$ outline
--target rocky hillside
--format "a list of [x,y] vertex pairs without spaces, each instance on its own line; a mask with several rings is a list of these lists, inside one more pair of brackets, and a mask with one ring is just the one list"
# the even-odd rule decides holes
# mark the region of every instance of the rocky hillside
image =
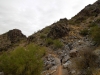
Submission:
[[17,43],[22,43],[20,42],[26,39],[26,36],[22,34],[22,32],[21,31],[17,29],[12,29],[14,30],[11,30],[4,34],[0,35],[0,51],[4,50],[8,50],[8,49],[13,47],[14,46],[19,44]]
[[76,15],[71,19],[73,22],[80,23],[84,21],[85,21],[90,18],[91,20],[95,20],[99,15],[100,17],[100,7],[99,9],[100,5],[100,0],[98,0],[98,1],[91,5],[91,4],[88,5],[83,9]]
[[58,21],[58,22],[53,24],[51,28],[51,29],[47,35],[47,37],[57,39],[57,38],[61,38],[67,35],[68,35],[69,31],[68,25],[68,21],[65,17],[65,19],[60,19],[60,21]]
[[[57,70],[58,62],[56,59],[57,59],[54,55],[54,54],[58,56],[59,59],[62,59],[63,64],[63,68],[67,71],[69,75],[92,75],[94,72],[95,74],[93,75],[96,75],[96,72],[99,75],[98,71],[100,68],[100,67],[99,67],[95,65],[99,65],[99,58],[100,56],[96,55],[99,53],[96,54],[95,55],[95,51],[97,51],[99,52],[100,48],[99,50],[95,49],[100,45],[100,27],[100,0],[98,0],[98,1],[91,5],[86,6],[85,8],[81,10],[78,14],[73,17],[72,19],[68,20],[64,18],[65,19],[60,19],[58,22],[54,23],[51,25],[47,27],[28,37],[28,41],[29,43],[32,42],[36,43],[36,44],[48,47],[49,53],[51,55],[46,56],[45,60],[44,58],[45,64],[45,70],[48,70],[46,74],[51,74],[56,70]],[[93,67],[97,68],[94,70],[96,71],[92,71],[95,69]],[[79,64],[82,63],[83,65]],[[93,61],[95,60],[96,62]],[[81,66],[83,67],[78,67]],[[62,58],[63,56],[63,60]],[[50,52],[51,51],[53,52]],[[56,69],[55,68],[56,66]]]
[[[84,9],[83,9],[76,15],[71,19],[69,20],[65,18],[60,20],[41,30],[33,34],[26,39],[26,36],[22,34],[20,30],[15,29],[8,32],[2,35],[0,35],[0,50],[6,50],[19,44],[20,44],[21,41],[25,40],[25,42],[26,46],[30,44],[34,43],[38,45],[46,48],[46,52],[43,58],[44,64],[44,68],[42,74],[45,75],[58,75],[53,72],[57,72],[57,67],[58,69],[60,64],[60,68],[64,68],[62,69],[65,74],[72,75],[100,75],[100,46],[100,8],[100,0],[98,0],[98,1],[91,5],[86,6]],[[28,48],[32,50],[34,50],[30,48],[30,47]],[[37,47],[36,49],[38,49]],[[37,55],[36,53],[35,55]]]

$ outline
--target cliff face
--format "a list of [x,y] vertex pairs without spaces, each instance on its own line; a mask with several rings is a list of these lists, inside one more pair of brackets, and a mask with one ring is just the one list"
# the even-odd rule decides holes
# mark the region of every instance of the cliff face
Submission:
[[27,36],[23,35],[21,31],[17,29],[12,29],[14,30],[11,30],[4,34],[0,35],[0,51],[9,49],[11,47],[15,44],[19,43],[21,41],[26,39],[26,37]]

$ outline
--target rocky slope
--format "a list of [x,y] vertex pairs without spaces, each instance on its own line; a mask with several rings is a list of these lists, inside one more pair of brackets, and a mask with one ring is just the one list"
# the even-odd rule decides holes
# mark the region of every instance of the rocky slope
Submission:
[[4,34],[0,35],[0,51],[3,51],[4,49],[4,51],[9,49],[10,48],[11,48],[15,45],[19,45],[17,44],[26,39],[26,36],[22,34],[22,32],[21,31],[17,29],[12,29],[14,30],[11,30]]
[[97,1],[93,4],[92,5],[90,4],[88,5],[83,9],[76,15],[71,19],[73,21],[77,23],[80,23],[87,20],[87,19],[91,18],[91,20],[95,20],[99,15],[100,17],[99,13],[100,15],[100,7],[99,9],[100,5],[100,0]]
[[[44,68],[43,75],[48,75],[56,71],[56,70],[58,66],[58,60],[62,59],[62,65],[64,69],[64,70],[70,72],[67,74],[72,75],[86,75],[87,73],[87,71],[92,73],[93,72],[94,68],[93,68],[94,66],[91,67],[91,64],[90,62],[92,62],[94,63],[92,65],[98,65],[100,64],[99,60],[100,58],[96,59],[88,59],[92,56],[92,58],[96,57],[95,56],[90,54],[90,55],[91,56],[87,56],[88,55],[92,52],[93,53],[97,53],[95,54],[99,57],[100,48],[97,49],[96,48],[100,45],[98,45],[97,41],[100,41],[100,39],[95,42],[92,37],[90,35],[91,31],[91,29],[92,31],[94,26],[98,26],[98,32],[100,29],[100,7],[100,0],[98,0],[98,1],[91,5],[89,5],[87,6],[71,19],[69,20],[65,19],[67,18],[61,19],[55,23],[41,30],[36,33],[33,34],[27,38],[27,41],[26,38],[26,36],[22,34],[20,30],[15,29],[8,32],[2,35],[0,35],[0,50],[6,50],[14,45],[18,43],[24,39],[26,41],[26,45],[30,43],[34,43],[38,45],[40,45],[47,48],[47,53],[43,60],[44,60]],[[77,61],[82,63],[81,60],[85,63],[85,69],[83,68],[81,68],[82,70],[77,69],[77,66],[75,65],[74,64],[78,63],[75,61]],[[96,72],[100,67],[95,66],[96,70],[95,68]],[[100,36],[96,36],[96,38],[100,38]],[[97,31],[96,34],[100,35]],[[87,53],[85,52],[90,51],[88,54]],[[97,62],[93,62],[93,61],[94,60]],[[85,58],[86,58],[87,58],[86,61]],[[78,66],[80,66],[79,63]],[[84,57],[84,60],[81,59],[83,59]],[[90,75],[92,74],[87,74]],[[94,34],[93,36],[95,36]],[[96,51],[94,50],[96,49]],[[87,57],[85,57],[86,55]],[[93,70],[91,70],[92,68]]]
[[[34,33],[31,37],[30,35],[31,38],[33,35],[36,40],[33,41],[37,43],[40,45],[46,46],[48,47],[52,50],[54,54],[58,55],[58,58],[61,59],[62,59],[63,56],[63,67],[67,70],[69,70],[69,73],[72,75],[81,75],[86,74],[86,71],[85,70],[80,71],[76,70],[75,65],[72,64],[76,64],[71,61],[74,61],[75,63],[75,59],[78,60],[78,59],[84,61],[85,61],[78,57],[83,57],[82,54],[83,53],[87,52],[85,51],[90,51],[94,53],[95,50],[97,46],[96,43],[95,43],[90,35],[90,32],[92,28],[92,26],[100,26],[100,0],[98,0],[98,1],[91,5],[86,6],[86,7],[82,10],[75,16],[71,19],[70,20],[64,19],[62,19],[48,27],[43,29],[43,30],[40,31],[35,34]],[[55,49],[51,44],[48,46],[45,43],[47,38],[50,38],[54,40],[56,39],[61,40],[59,41],[63,43],[63,47],[59,48],[57,48]],[[51,64],[52,63],[57,60],[54,60],[55,58],[54,56],[50,61],[46,60],[48,62],[45,62],[46,66],[49,70],[57,64],[55,62],[55,65]],[[98,62],[93,62],[92,58],[90,61],[94,63],[96,64],[94,65],[99,65],[99,60],[95,60]],[[87,71],[87,68],[92,66],[86,65],[85,65]],[[42,39],[41,36],[40,38],[41,34],[45,36]],[[91,73],[95,72],[89,69],[88,70],[92,71]],[[97,70],[100,68],[95,66],[98,69],[94,69]],[[90,59],[86,59],[86,62],[89,60]],[[38,38],[35,38],[35,36],[38,36]],[[88,64],[92,65],[88,62],[87,64]],[[52,57],[47,58],[49,59]],[[86,57],[87,58],[90,56]],[[94,55],[93,58],[95,57]],[[85,32],[82,32],[83,31]],[[51,54],[52,56],[52,53]],[[89,56],[89,53],[88,54]],[[53,62],[52,60],[53,59]]]

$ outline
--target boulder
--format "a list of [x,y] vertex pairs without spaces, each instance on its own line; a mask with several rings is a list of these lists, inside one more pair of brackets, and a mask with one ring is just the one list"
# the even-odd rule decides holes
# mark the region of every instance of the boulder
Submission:
[[78,50],[74,49],[70,51],[69,56],[72,57],[77,57],[78,53]]
[[64,70],[65,68],[69,68],[68,67],[71,63],[71,61],[68,61],[64,64],[63,65]]
[[56,62],[54,57],[50,54],[47,56],[46,57],[44,60],[44,63],[45,67],[47,70],[56,65]]
[[50,68],[50,70],[57,70],[57,66],[52,66],[54,67]]
[[50,31],[47,36],[47,37],[55,39],[63,37],[67,35],[68,35],[69,29],[67,22],[67,19],[62,19],[58,22],[53,24]]
[[63,62],[67,62],[70,58],[70,56],[68,55],[64,57]]
[[0,75],[4,75],[4,72],[0,72]]

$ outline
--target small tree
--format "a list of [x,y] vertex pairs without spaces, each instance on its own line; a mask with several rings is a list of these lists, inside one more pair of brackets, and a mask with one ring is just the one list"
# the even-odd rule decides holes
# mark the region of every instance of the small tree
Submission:
[[80,31],[80,34],[84,36],[88,35],[89,32],[88,29],[84,29]]
[[0,72],[3,71],[5,75],[40,75],[42,70],[43,64],[42,60],[41,59],[43,56],[45,52],[45,48],[32,44],[28,45],[25,49],[24,47],[19,47],[15,49],[16,50],[9,52],[11,53],[4,53],[1,55],[0,56]]

